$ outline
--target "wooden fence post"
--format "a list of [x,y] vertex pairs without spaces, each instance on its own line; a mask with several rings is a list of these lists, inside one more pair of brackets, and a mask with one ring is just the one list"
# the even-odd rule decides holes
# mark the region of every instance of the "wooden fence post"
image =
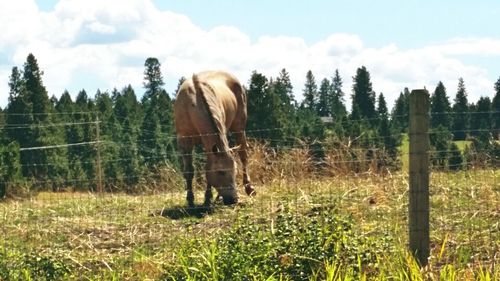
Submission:
[[425,90],[413,90],[410,95],[409,136],[409,177],[409,248],[419,262],[421,266],[427,265],[430,253],[429,202],[429,117],[429,93]]
[[103,191],[102,176],[101,159],[100,150],[100,123],[98,114],[96,114],[96,122],[95,120],[96,128],[96,164],[97,184],[97,188],[98,192],[102,195]]

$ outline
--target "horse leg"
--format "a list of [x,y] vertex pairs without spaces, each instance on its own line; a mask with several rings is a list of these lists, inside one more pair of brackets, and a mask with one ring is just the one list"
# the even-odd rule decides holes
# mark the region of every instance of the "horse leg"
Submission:
[[186,199],[189,207],[194,207],[194,194],[192,188],[192,184],[194,173],[192,151],[193,145],[189,144],[182,141],[178,141],[179,145],[180,151],[182,155],[183,165],[183,174],[186,181],[186,185],[187,195]]
[[208,184],[207,183],[207,187],[205,193],[205,197],[204,206],[206,207],[210,207],[213,195],[212,194],[212,186]]
[[239,147],[237,150],[242,163],[243,169],[243,182],[247,195],[255,195],[256,193],[250,182],[250,178],[248,172],[248,167],[247,169],[248,161],[247,148],[246,135],[244,131],[239,131],[235,133],[234,133],[236,141],[236,143]]

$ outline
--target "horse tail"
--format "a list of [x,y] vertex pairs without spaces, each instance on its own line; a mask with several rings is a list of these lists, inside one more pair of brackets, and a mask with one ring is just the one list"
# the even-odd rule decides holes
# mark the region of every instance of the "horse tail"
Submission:
[[196,95],[200,97],[207,112],[209,121],[213,128],[214,133],[219,136],[218,138],[221,146],[218,148],[222,149],[227,145],[222,137],[224,133],[222,127],[223,129],[223,125],[220,120],[215,117],[214,111],[216,111],[215,105],[213,101],[209,100],[205,92],[202,87],[202,84],[208,88],[213,90],[209,84],[200,81],[198,76],[195,74],[193,74],[192,79],[196,94]]

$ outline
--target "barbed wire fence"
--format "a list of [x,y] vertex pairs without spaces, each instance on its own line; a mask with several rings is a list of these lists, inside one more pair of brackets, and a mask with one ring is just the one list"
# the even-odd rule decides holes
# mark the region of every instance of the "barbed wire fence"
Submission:
[[[407,225],[408,245],[422,265],[426,264],[433,251],[445,244],[462,247],[464,254],[482,262],[498,263],[500,258],[500,182],[499,159],[491,155],[489,149],[481,148],[468,152],[471,158],[487,155],[486,163],[449,163],[445,169],[436,164],[449,150],[432,150],[428,145],[414,151],[411,144],[417,136],[428,142],[430,136],[437,133],[424,127],[423,131],[409,132],[410,148],[399,152],[401,163],[408,159],[410,171],[397,171],[405,164],[384,162],[385,153],[382,148],[357,146],[350,143],[333,143],[329,140],[305,142],[294,139],[257,138],[259,133],[280,130],[284,128],[264,128],[246,132],[251,142],[250,172],[258,194],[255,198],[242,197],[244,206],[223,210],[224,214],[212,217],[186,207],[183,177],[179,168],[169,165],[148,173],[152,180],[144,180],[142,175],[124,175],[119,178],[103,176],[103,165],[111,163],[122,164],[139,159],[119,158],[89,160],[87,164],[96,164],[95,179],[64,179],[62,184],[69,187],[70,192],[54,192],[28,193],[27,197],[0,203],[3,242],[6,247],[14,247],[9,238],[16,237],[28,247],[44,251],[50,248],[84,267],[90,268],[97,265],[81,263],[84,254],[93,253],[99,266],[112,268],[108,263],[109,257],[118,254],[133,257],[134,247],[147,246],[156,249],[164,246],[166,241],[178,239],[171,233],[173,228],[185,235],[204,234],[206,230],[225,227],[245,213],[245,204],[258,210],[254,215],[256,219],[272,220],[281,209],[290,205],[307,220],[301,209],[322,208],[336,204],[346,212],[365,214],[358,209],[366,210],[375,221]],[[19,149],[24,153],[37,150],[87,146],[93,147],[97,154],[108,147],[127,148],[127,144],[99,138],[99,126],[103,121],[96,120],[92,122],[62,123],[42,126],[71,126],[96,125],[96,140],[39,147],[24,147]],[[157,190],[129,195],[109,189],[99,188],[94,191],[94,186],[112,186],[117,180],[135,179],[144,185],[155,184],[168,186]],[[204,188],[203,175],[207,170],[202,167],[202,160],[209,152],[196,151],[198,161],[196,173],[199,177],[198,187]],[[54,183],[61,184],[60,180],[33,180],[28,184],[48,191]],[[428,123],[428,107],[414,114],[420,119],[409,119],[420,125]],[[203,221],[180,226],[177,218],[206,217]],[[384,232],[387,225],[372,225],[369,233]],[[88,186],[88,192],[71,192],[74,185]],[[372,136],[368,140],[375,141],[400,134]],[[61,164],[45,162],[26,165],[51,166]],[[389,204],[398,204],[396,212],[387,212]],[[6,129],[18,129],[33,125],[19,124]],[[165,159],[167,154],[150,156],[151,159]],[[475,129],[477,133],[489,133],[490,129]],[[19,182],[2,182],[6,185],[15,186]],[[322,152],[323,157],[313,157],[315,152]],[[173,153],[172,157],[181,157],[182,153]],[[458,202],[452,197],[460,197],[462,201]],[[196,197],[203,196],[200,189]],[[175,140],[175,135],[165,136]],[[420,107],[423,101],[415,101]],[[356,122],[356,120],[346,120],[342,122]],[[158,217],[172,219],[167,221]]]

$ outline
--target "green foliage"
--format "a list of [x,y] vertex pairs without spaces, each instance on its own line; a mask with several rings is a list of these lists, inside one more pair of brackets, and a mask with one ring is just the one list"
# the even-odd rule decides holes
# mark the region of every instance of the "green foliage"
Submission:
[[366,68],[367,67],[362,66],[361,68],[358,68],[356,74],[353,78],[352,112],[351,115],[353,119],[368,119],[368,121],[373,127],[376,121],[375,98],[375,93],[372,88],[372,84],[370,78],[370,74]]
[[467,161],[467,165],[469,168],[476,167],[486,167],[491,166],[497,168],[499,167],[500,159],[500,153],[499,149],[500,145],[497,141],[495,141],[491,133],[487,131],[483,131],[477,137],[473,137],[471,144],[467,148],[464,153]]
[[437,128],[431,129],[430,135],[429,137],[432,148],[431,159],[431,163],[436,167],[444,170],[447,166],[448,150],[449,144],[452,139],[452,135],[446,127],[439,125]]
[[450,129],[451,119],[449,113],[451,112],[451,108],[444,84],[440,81],[437,86],[434,92],[430,98],[431,122],[431,128],[437,128],[441,126],[447,129]]
[[492,125],[492,116],[491,112],[492,108],[491,100],[487,97],[480,97],[475,105],[471,105],[470,112],[473,113],[471,117],[471,135],[476,137],[485,138],[485,136],[480,135],[491,134]]
[[457,93],[454,102],[452,110],[453,114],[452,123],[452,129],[454,136],[454,140],[465,140],[469,126],[469,122],[470,117],[468,113],[469,108],[468,106],[467,93],[465,87],[464,82],[462,78],[460,78],[459,81]]
[[16,142],[12,142],[6,145],[0,145],[0,199],[3,199],[7,194],[7,190],[9,186],[13,188],[20,182],[21,176],[21,171],[19,150],[19,146]]
[[332,112],[331,111],[332,107],[330,104],[330,96],[332,91],[330,82],[328,79],[324,78],[321,82],[318,95],[319,95],[317,108],[317,112],[319,116],[331,116]]
[[377,112],[379,116],[378,127],[379,147],[383,148],[388,154],[386,159],[388,161],[382,164],[386,166],[391,166],[395,167],[397,162],[398,150],[401,143],[401,135],[393,128],[391,128],[390,123],[386,102],[383,94],[381,92],[378,98]]
[[145,68],[144,75],[144,80],[143,84],[146,91],[143,97],[143,100],[148,100],[151,96],[160,92],[164,83],[163,78],[161,72],[161,65],[157,58],[150,57],[146,59],[144,64]]
[[409,127],[409,97],[410,93],[407,87],[400,94],[396,100],[391,113],[391,127],[397,132],[407,132]]
[[144,86],[146,90],[142,100],[142,110],[144,113],[138,139],[143,165],[150,169],[155,168],[162,164],[167,159],[174,163],[176,162],[174,142],[174,138],[170,137],[174,134],[173,123],[173,111],[172,102],[168,94],[162,87],[164,84],[160,69],[161,65],[156,58],[148,58],[145,63],[144,80]]
[[274,82],[270,81],[263,75],[254,71],[250,79],[250,84],[247,91],[248,101],[247,109],[248,113],[247,131],[256,131],[248,134],[251,137],[255,137],[270,141],[273,146],[283,144],[288,132],[292,132],[292,128],[289,125],[290,119],[286,118],[292,113],[284,107],[284,101],[280,100],[283,95],[283,88],[280,83],[275,89]]
[[[133,88],[129,85],[119,91],[115,89],[110,93],[97,91],[95,98],[89,97],[83,88],[76,96],[66,91],[58,99],[53,96],[50,100],[42,80],[43,73],[34,55],[29,54],[21,68],[13,67],[9,80],[9,103],[0,115],[0,123],[3,160],[0,174],[7,184],[0,188],[0,196],[8,191],[17,191],[59,190],[95,190],[98,176],[97,152],[99,148],[104,187],[109,191],[135,191],[142,179],[145,184],[160,182],[163,169],[174,169],[179,167],[173,122],[173,100],[165,90],[160,61],[154,57],[147,58],[144,64],[144,84],[145,92],[140,103]],[[379,158],[378,167],[396,167],[401,132],[405,132],[408,126],[408,88],[401,93],[394,106],[390,120],[383,94],[379,96],[377,108],[369,71],[364,67],[359,67],[353,79],[352,112],[348,113],[344,104],[343,82],[337,69],[331,79],[322,79],[318,89],[312,70],[307,72],[304,88],[304,101],[300,106],[295,99],[290,74],[283,68],[276,77],[267,77],[254,70],[247,88],[248,112],[247,135],[268,144],[276,151],[287,150],[293,147],[307,147],[311,152],[312,160],[320,165],[326,160],[327,148],[338,148],[346,146],[364,152],[356,156],[348,155],[346,159],[366,162]],[[467,116],[461,112],[471,112],[470,136],[474,143],[470,149],[474,153],[465,156],[469,160],[494,165],[494,158],[475,157],[482,153],[496,153],[494,139],[498,138],[500,78],[495,85],[496,94],[492,101],[486,97],[467,107],[465,84],[460,80],[453,110],[455,118],[451,119],[447,116],[450,110],[443,83],[439,83],[432,99],[433,122],[449,129],[451,124],[456,138],[462,139],[466,136],[458,131],[469,130],[458,116]],[[442,165],[452,160],[442,155],[434,159]],[[333,123],[323,123],[319,116],[332,116]],[[19,150],[30,147],[53,147],[49,149]],[[448,150],[447,144],[436,139],[436,144]],[[97,140],[98,126],[100,131],[99,145],[91,144]],[[19,173],[5,173],[10,169],[18,169]],[[186,79],[180,78],[178,87]],[[11,162],[5,155],[13,157]]]
[[[8,130],[8,136],[10,141],[16,141],[22,147],[40,147],[61,144],[64,140],[64,133],[58,128],[54,126],[43,126],[55,122],[53,101],[49,100],[47,92],[42,81],[42,72],[39,67],[36,58],[31,54],[29,54],[21,72],[15,67],[13,68],[9,83],[10,90],[9,97],[9,104],[7,110],[6,127]],[[35,187],[39,188],[44,185],[39,181],[48,178],[54,180],[67,171],[67,166],[64,161],[57,161],[66,156],[66,149],[61,149],[57,150],[34,150],[21,153],[20,158],[23,176],[37,181]]]
[[[83,124],[76,126],[71,126],[72,130],[71,137],[69,143],[82,143],[91,142],[96,140],[96,115],[89,112],[95,111],[95,103],[88,96],[85,90],[81,90],[78,94],[75,101],[75,112],[72,119],[73,122]],[[79,189],[84,189],[86,188],[92,190],[96,188],[96,184],[92,181],[96,178],[96,165],[95,167],[96,151],[94,146],[86,145],[84,146],[76,146],[68,148],[68,160],[73,164],[71,173],[73,177],[80,180],[80,182],[76,182],[75,187]],[[93,184],[89,186],[89,182],[92,182]]]
[[303,107],[307,108],[311,110],[317,110],[318,102],[318,90],[314,75],[313,74],[311,70],[309,70],[306,75],[306,81],[304,85],[303,95],[304,97],[303,104],[302,102]]
[[333,77],[332,76],[331,88],[331,92],[329,102],[330,108],[331,106],[330,112],[331,116],[338,122],[339,122],[347,116],[347,111],[345,106],[344,95],[342,88],[343,83],[337,68]]
[[106,145],[106,144],[121,138],[121,125],[113,110],[113,102],[108,92],[101,92],[99,89],[96,94],[95,101],[97,113],[96,113],[99,118],[100,139],[105,145],[100,145],[100,150],[102,162],[102,170],[103,176],[106,180],[105,183],[105,187],[107,190],[111,190],[116,187],[123,185],[122,178],[123,180],[123,172],[121,168],[122,161],[119,160],[119,147],[115,145]]
[[495,93],[494,97],[492,101],[491,108],[493,112],[492,120],[493,122],[494,135],[497,140],[500,140],[500,76],[494,85]]
[[25,253],[18,251],[9,250],[3,247],[0,251],[0,280],[61,280],[70,273],[71,269],[64,261],[59,258],[44,256],[38,253]]
[[451,142],[449,145],[449,151],[448,166],[450,170],[459,170],[463,169],[464,159],[461,152],[458,147],[455,143]]
[[130,122],[127,119],[123,125],[122,138],[120,142],[119,157],[125,160],[121,164],[123,170],[124,176],[124,182],[127,190],[131,191],[137,186],[135,186],[139,181],[141,169],[139,161],[139,154],[137,145],[136,132],[131,126]]
[[265,224],[249,223],[253,219],[244,217],[238,220],[233,228],[227,232],[221,234],[212,242],[207,242],[200,239],[188,240],[184,242],[178,254],[178,263],[166,268],[167,275],[165,279],[180,280],[263,280],[271,276],[279,276],[283,280],[308,280],[313,275],[326,277],[323,265],[326,262],[336,262],[344,264],[356,272],[376,270],[376,255],[394,250],[389,246],[390,239],[386,238],[386,243],[377,243],[365,236],[357,235],[351,218],[339,214],[337,210],[328,208],[312,208],[305,217],[288,210],[281,212],[272,220],[271,225]]

